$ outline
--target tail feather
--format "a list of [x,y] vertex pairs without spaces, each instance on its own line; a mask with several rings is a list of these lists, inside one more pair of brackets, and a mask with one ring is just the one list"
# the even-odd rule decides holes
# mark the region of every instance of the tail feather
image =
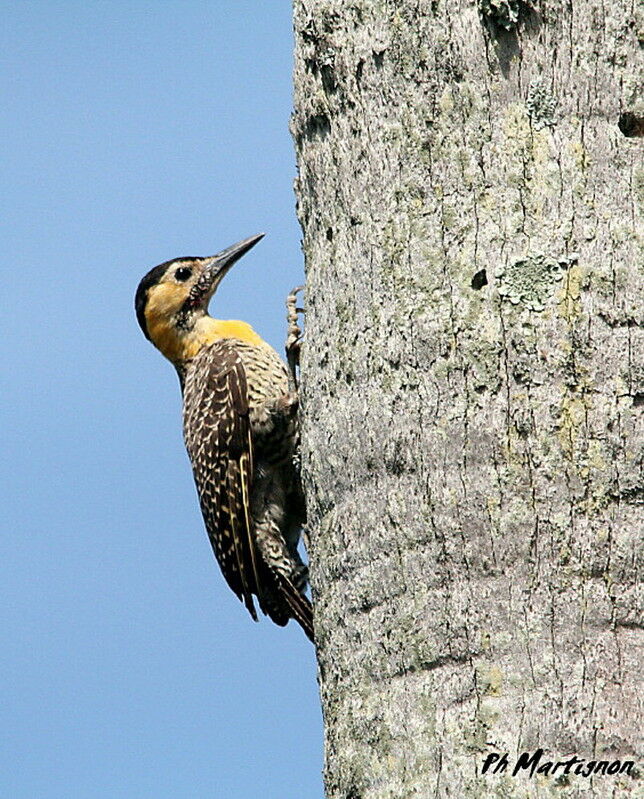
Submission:
[[300,625],[309,639],[314,642],[313,612],[311,603],[306,596],[299,591],[290,579],[278,573],[276,575],[278,584],[281,590],[282,595],[291,612],[293,617]]

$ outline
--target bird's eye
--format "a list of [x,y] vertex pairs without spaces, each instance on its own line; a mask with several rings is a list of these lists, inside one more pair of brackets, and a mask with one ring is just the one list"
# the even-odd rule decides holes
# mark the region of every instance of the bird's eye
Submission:
[[192,273],[191,268],[187,267],[180,267],[175,271],[174,276],[176,280],[181,281],[185,281],[189,279]]

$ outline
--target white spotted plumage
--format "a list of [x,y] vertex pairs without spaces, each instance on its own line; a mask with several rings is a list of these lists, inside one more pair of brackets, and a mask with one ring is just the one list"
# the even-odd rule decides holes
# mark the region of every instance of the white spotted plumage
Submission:
[[288,383],[285,367],[273,349],[265,344],[259,346],[233,339],[222,339],[206,346],[186,366],[184,374],[184,438],[191,461],[205,523],[217,560],[229,585],[245,604],[252,616],[257,619],[253,597],[257,596],[260,608],[279,624],[285,624],[293,616],[312,638],[311,606],[302,589],[306,582],[306,570],[296,550],[304,513],[298,475],[293,462],[297,440],[297,428],[294,408],[288,404]]

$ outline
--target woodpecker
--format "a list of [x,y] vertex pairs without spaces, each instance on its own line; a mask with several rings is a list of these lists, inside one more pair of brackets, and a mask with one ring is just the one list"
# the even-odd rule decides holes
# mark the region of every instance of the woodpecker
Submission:
[[297,550],[306,511],[296,461],[299,443],[295,365],[299,341],[294,292],[291,297],[288,355],[290,374],[275,350],[244,321],[214,319],[208,313],[209,302],[231,266],[264,236],[260,234],[246,239],[210,257],[180,257],[151,269],[139,283],[135,299],[136,316],[144,334],[177,369],[183,397],[183,436],[191,464],[205,526],[217,560],[228,585],[244,603],[253,619],[257,621],[254,595],[262,611],[282,627],[293,617],[313,641],[312,607],[305,593],[308,572]]

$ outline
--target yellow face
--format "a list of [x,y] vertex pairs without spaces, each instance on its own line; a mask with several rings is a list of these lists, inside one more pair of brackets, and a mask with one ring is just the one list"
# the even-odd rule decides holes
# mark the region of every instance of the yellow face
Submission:
[[235,338],[257,345],[263,342],[248,323],[235,320],[216,320],[207,314],[208,304],[226,270],[221,270],[214,274],[209,273],[212,259],[187,259],[172,262],[158,280],[146,289],[141,301],[137,296],[137,306],[141,302],[145,325],[145,331],[152,342],[170,361],[176,364],[196,356],[202,347],[220,338]]
[[[176,362],[194,356],[198,350],[194,334],[200,317],[205,315],[209,299],[214,291],[215,286],[208,287],[206,291],[199,293],[196,287],[203,273],[204,261],[195,259],[188,261],[177,261],[170,264],[165,273],[157,283],[148,289],[144,312],[147,329],[150,339],[170,361]],[[194,306],[189,308],[191,295],[195,297]]]
[[146,321],[149,329],[155,324],[169,319],[179,313],[188,296],[190,287],[185,284],[179,284],[164,277],[163,281],[152,287],[148,292],[148,298],[145,310]]
[[203,258],[193,257],[176,259],[154,267],[141,281],[136,292],[135,305],[138,321],[144,333],[166,357],[175,364],[195,356],[204,345],[218,338],[238,338],[255,343],[262,341],[244,322],[225,322],[213,319],[207,315],[208,304],[217,287],[232,265],[262,238],[261,234],[241,241],[214,256]]

